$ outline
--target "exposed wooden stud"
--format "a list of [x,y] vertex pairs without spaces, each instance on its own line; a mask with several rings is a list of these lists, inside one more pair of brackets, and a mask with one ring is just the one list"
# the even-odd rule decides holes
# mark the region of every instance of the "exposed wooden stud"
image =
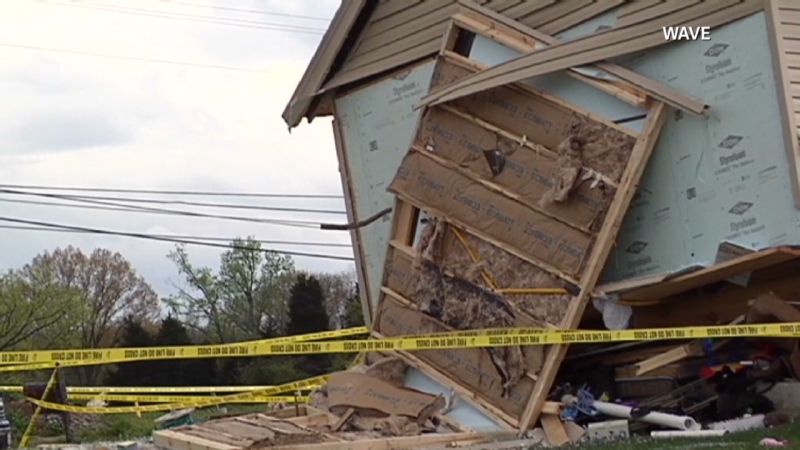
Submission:
[[[596,67],[619,78],[619,81],[596,80],[589,77],[583,77],[583,81],[616,97],[621,100],[638,107],[645,107],[644,102],[648,96],[658,99],[674,107],[699,115],[707,114],[708,106],[702,100],[689,96],[664,84],[640,75],[633,71],[616,64],[604,62],[589,64],[588,67]],[[488,9],[480,7],[470,2],[464,2],[462,12],[467,11],[472,12],[471,17],[492,24],[500,24],[507,29],[513,30],[517,35],[523,35],[536,44],[536,50],[562,43],[559,39],[509,19]],[[613,86],[618,86],[623,91],[613,92]],[[534,50],[525,51],[523,46],[518,51],[529,53]],[[574,73],[571,68],[567,73]]]
[[641,361],[636,364],[636,376],[640,376],[653,371],[658,368],[665,366],[689,357],[698,356],[702,356],[703,352],[702,343],[698,341],[693,341],[688,343],[671,349],[665,352],[646,359]]
[[[542,98],[549,102],[554,104],[561,108],[567,109],[584,116],[594,121],[633,137],[637,137],[639,133],[615,123],[608,119],[597,114],[588,111],[578,106],[569,103],[553,95],[523,84],[515,84],[507,87],[528,95],[534,95]],[[476,72],[480,72],[488,69],[488,67],[468,58],[448,50],[444,55],[447,61]],[[438,92],[438,89],[431,92]],[[446,106],[441,104],[439,106]]]
[[346,424],[356,411],[355,408],[348,408],[345,412],[331,427],[331,432],[337,432]]
[[[615,29],[593,36],[581,38],[529,54],[453,83],[426,96],[421,103],[425,105],[435,105],[529,78],[555,72],[573,67],[622,56],[665,44],[661,27],[650,21],[641,24]],[[713,2],[704,2],[681,10],[669,16],[670,21],[688,26],[701,26],[718,27],[762,10],[763,6],[760,0],[718,0]]]
[[[465,10],[454,17],[456,26],[466,29],[491,39],[523,54],[534,52],[553,45],[552,41],[548,42],[509,28],[504,27],[495,22],[491,22],[488,18],[478,16],[473,11]],[[636,107],[645,107],[646,94],[642,92],[637,92],[635,87],[631,85],[626,89],[621,82],[613,83],[592,78],[581,73],[576,68],[570,68],[566,72],[569,76],[594,87],[624,102]]]
[[[635,192],[639,181],[663,127],[668,108],[661,102],[655,102],[649,111],[641,134],[634,147],[619,186],[594,245],[580,281],[581,290],[578,296],[571,303],[561,325],[565,329],[573,329],[577,327],[615,241],[616,236]],[[520,420],[520,433],[526,432],[540,415],[544,402],[566,353],[567,345],[557,345],[550,347],[530,400]]]
[[586,227],[571,222],[542,208],[537,204],[529,201],[520,195],[491,181],[482,178],[472,171],[450,161],[440,157],[434,153],[428,151],[414,143],[412,150],[428,158],[432,159],[442,166],[459,173],[497,193],[524,205],[525,206],[562,224],[566,227],[572,228],[580,231],[588,235],[593,235],[592,231]]
[[[440,105],[439,107],[464,119],[474,123],[500,136],[513,141],[527,148],[555,159],[559,156],[553,151],[546,147],[527,140],[522,137],[502,129],[481,119],[447,105]],[[606,185],[615,189],[617,188],[617,182],[609,178],[605,175],[599,174],[599,179]]]
[[[533,258],[528,255],[497,240],[480,232],[470,230],[470,225],[451,217],[436,209],[429,207],[424,207],[426,211],[444,221],[455,225],[472,235],[506,251],[522,259],[538,268],[574,285],[580,285],[576,279],[553,266]],[[398,198],[403,198],[403,200],[413,204],[420,209],[424,205],[416,205],[414,201],[407,198],[398,196]]]

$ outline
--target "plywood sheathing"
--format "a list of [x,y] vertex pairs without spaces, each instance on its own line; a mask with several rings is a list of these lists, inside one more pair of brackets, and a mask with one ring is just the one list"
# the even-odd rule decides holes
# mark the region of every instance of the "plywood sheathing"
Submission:
[[712,2],[704,2],[648,21],[610,30],[551,47],[523,56],[469,77],[443,89],[429,94],[425,99],[425,104],[432,105],[448,102],[483,91],[537,76],[621,56],[652,47],[664,44],[662,27],[676,25],[716,27],[757,12],[763,9],[763,2],[759,0],[721,0]]

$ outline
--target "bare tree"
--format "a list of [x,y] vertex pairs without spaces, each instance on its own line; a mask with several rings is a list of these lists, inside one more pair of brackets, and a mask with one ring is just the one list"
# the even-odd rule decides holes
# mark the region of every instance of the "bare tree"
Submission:
[[[136,273],[132,266],[121,254],[105,249],[95,249],[89,256],[72,246],[37,256],[18,272],[18,276],[31,288],[43,280],[47,280],[48,285],[72,292],[77,298],[80,304],[71,311],[70,321],[75,328],[78,344],[83,348],[94,348],[115,343],[119,328],[117,325],[125,315],[145,321],[151,321],[159,316],[158,296],[144,279]],[[83,371],[84,382],[91,383],[95,381],[99,372],[93,368]]]

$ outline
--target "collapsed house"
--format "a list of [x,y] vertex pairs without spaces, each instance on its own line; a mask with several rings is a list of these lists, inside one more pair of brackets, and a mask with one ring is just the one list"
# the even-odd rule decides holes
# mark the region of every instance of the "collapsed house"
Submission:
[[[333,116],[333,131],[350,222],[359,223],[379,215],[379,221],[351,231],[364,312],[375,338],[448,331],[504,327],[548,328],[677,326],[729,323],[750,310],[751,300],[768,291],[788,299],[800,291],[796,273],[800,235],[796,205],[800,199],[797,125],[800,10],[791,2],[751,0],[665,2],[656,0],[610,1],[576,0],[344,0],[282,116],[290,127],[319,116]],[[408,366],[404,386],[437,395],[454,396],[445,416],[472,429],[526,431],[541,421],[547,432],[556,416],[546,403],[569,350],[561,346],[397,352]],[[675,42],[664,39],[663,26],[710,26],[710,40]],[[660,358],[658,367],[618,369],[626,380],[674,362]],[[658,354],[649,351],[617,360],[624,365]]]

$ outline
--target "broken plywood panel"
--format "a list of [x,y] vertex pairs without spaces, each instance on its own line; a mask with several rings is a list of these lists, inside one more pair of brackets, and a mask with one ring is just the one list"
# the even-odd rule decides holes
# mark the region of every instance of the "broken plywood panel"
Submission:
[[420,425],[445,406],[445,402],[443,398],[404,388],[400,388],[372,376],[353,372],[339,372],[331,375],[326,386],[329,407],[346,406],[374,410],[391,415],[407,416],[416,419]]

